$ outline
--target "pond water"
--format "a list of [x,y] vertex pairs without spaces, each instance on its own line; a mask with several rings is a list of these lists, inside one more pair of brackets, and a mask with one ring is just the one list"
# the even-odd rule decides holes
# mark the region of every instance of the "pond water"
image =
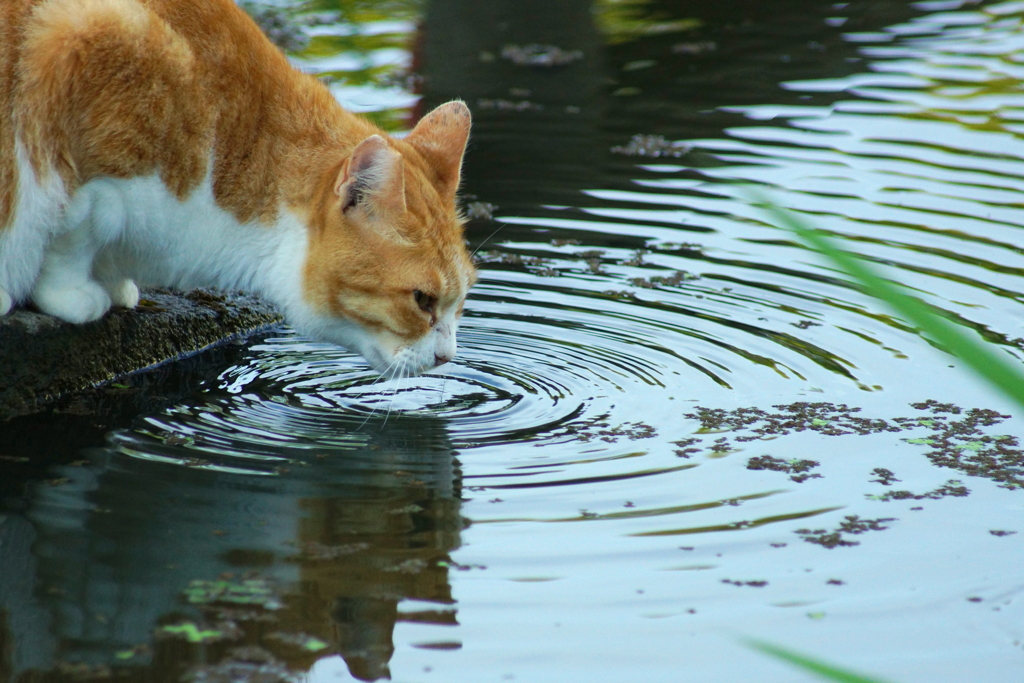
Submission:
[[0,428],[0,681],[57,680],[336,681],[800,681],[811,676],[748,646],[761,640],[894,682],[1017,681],[1024,671],[1024,426],[1015,409],[914,328],[771,222],[744,187],[754,184],[1014,359],[1024,354],[1024,90],[1024,2],[698,2],[679,0],[322,2],[291,28],[295,62],[326,77],[343,103],[399,133],[432,105],[460,96],[475,114],[464,184],[468,234],[482,272],[465,311],[458,359],[428,377],[381,382],[353,355],[304,340],[285,328],[113,385]]

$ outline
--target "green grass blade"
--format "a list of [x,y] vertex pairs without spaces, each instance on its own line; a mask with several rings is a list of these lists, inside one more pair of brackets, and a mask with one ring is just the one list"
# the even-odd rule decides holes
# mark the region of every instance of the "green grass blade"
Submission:
[[821,231],[812,228],[801,221],[791,212],[772,204],[758,193],[750,191],[758,205],[770,213],[781,226],[793,232],[808,245],[831,260],[838,267],[859,282],[869,294],[888,303],[893,309],[962,361],[990,384],[1024,408],[1024,373],[1018,363],[1014,363],[1005,355],[991,350],[986,343],[973,337],[962,327],[951,322],[937,314],[923,301],[906,293],[899,287],[881,277],[861,259],[839,248]]
[[752,648],[792,664],[807,671],[817,674],[823,678],[841,683],[887,683],[880,679],[866,677],[837,667],[766,642],[751,640],[746,643]]

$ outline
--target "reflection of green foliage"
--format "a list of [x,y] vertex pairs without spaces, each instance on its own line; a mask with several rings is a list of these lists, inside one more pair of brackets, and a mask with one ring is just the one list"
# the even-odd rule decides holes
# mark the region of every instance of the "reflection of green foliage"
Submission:
[[392,132],[406,128],[408,124],[404,116],[404,111],[391,109],[386,110],[361,112],[361,116],[369,120],[374,124],[386,131]]
[[382,33],[374,35],[323,35],[313,37],[308,46],[300,55],[306,58],[318,58],[331,56],[344,52],[367,53],[380,49],[396,48],[400,49],[409,48],[409,35],[402,33]]
[[825,679],[842,683],[884,683],[881,679],[865,677],[823,662],[768,643],[757,641],[747,641],[750,647],[790,663],[809,672],[814,673]]
[[[380,64],[376,58],[382,50],[411,50],[414,37],[411,31],[401,26],[395,27],[392,22],[416,25],[425,10],[426,0],[292,0],[287,7],[274,11],[289,16],[294,26],[319,26],[318,32],[290,51],[297,59],[307,60],[305,65],[326,81],[351,86],[410,89],[410,76],[403,65],[391,63]],[[385,130],[393,132],[407,127],[407,112],[403,109],[390,109],[367,114],[372,121]],[[326,69],[318,62],[340,55],[350,58],[351,67]]]
[[422,14],[425,4],[425,0],[308,0],[301,5],[302,11],[317,12],[328,12],[337,13],[342,21],[348,23],[360,23],[389,20],[414,20]]
[[396,71],[396,67],[391,65],[380,67],[372,67],[356,70],[327,70],[317,73],[318,77],[325,78],[331,81],[341,81],[348,85],[358,86],[363,85],[379,85],[389,79]]
[[594,11],[597,25],[607,38],[609,43],[622,43],[632,41],[647,36],[688,31],[700,27],[703,23],[697,18],[673,19],[662,14],[651,12],[648,6],[652,0],[595,0]]

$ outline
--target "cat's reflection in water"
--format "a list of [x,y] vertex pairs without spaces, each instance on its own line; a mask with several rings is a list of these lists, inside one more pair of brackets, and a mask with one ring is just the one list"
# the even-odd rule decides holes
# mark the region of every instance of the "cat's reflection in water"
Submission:
[[[450,448],[437,441],[447,442],[441,422],[405,419],[392,415],[385,430],[370,447],[382,461],[395,463],[379,484],[354,487],[341,496],[312,498],[301,501],[305,514],[299,525],[299,544],[307,551],[301,562],[301,595],[311,610],[327,611],[333,642],[354,676],[364,681],[390,677],[388,663],[394,651],[393,634],[396,622],[404,620],[450,626],[457,622],[448,576],[451,552],[460,546],[460,533],[466,522],[460,515],[460,474]],[[423,603],[416,612],[399,612],[399,602],[410,599]],[[315,559],[317,551],[338,555],[327,561]],[[423,464],[414,470],[407,466],[414,459]]]
[[[11,642],[0,642],[0,663],[16,677],[27,668],[44,671],[69,664],[99,670],[133,647],[141,654],[124,662],[143,680],[178,681],[185,672],[228,666],[241,653],[261,652],[296,671],[307,670],[322,657],[342,655],[353,676],[366,681],[388,678],[396,622],[455,625],[456,613],[449,583],[450,553],[458,547],[465,521],[460,514],[461,477],[443,420],[392,415],[386,424],[376,417],[355,435],[363,437],[362,447],[293,452],[292,462],[275,477],[261,477],[155,462],[141,449],[131,455],[104,448],[86,452],[92,465],[58,467],[60,486],[39,486],[28,510],[3,528],[22,530],[25,542],[9,546],[25,556],[0,563],[0,570],[18,575],[0,576],[0,610],[7,622],[0,634],[20,634]],[[218,583],[270,586],[275,595],[242,604],[203,599],[186,601],[188,587]],[[199,646],[167,633],[166,625],[195,624],[198,631],[225,634]],[[326,646],[313,651],[294,644],[310,636]],[[409,613],[398,608],[404,600],[415,600],[419,609]]]

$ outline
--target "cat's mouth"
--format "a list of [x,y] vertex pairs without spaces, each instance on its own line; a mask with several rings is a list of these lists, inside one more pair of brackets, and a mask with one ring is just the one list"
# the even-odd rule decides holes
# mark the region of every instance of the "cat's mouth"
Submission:
[[354,321],[339,317],[320,314],[305,306],[289,315],[293,326],[302,334],[319,341],[335,344],[362,356],[371,369],[387,379],[399,379],[417,376],[428,372],[449,362],[455,357],[457,322],[449,320],[438,322],[427,334],[411,340],[402,338],[383,330],[370,330]]
[[358,350],[372,369],[387,379],[401,379],[421,375],[449,362],[454,355],[454,350],[448,355],[439,354],[426,344],[427,340],[422,340],[417,343],[399,348],[394,352],[389,353],[379,345],[374,345],[364,350]]

